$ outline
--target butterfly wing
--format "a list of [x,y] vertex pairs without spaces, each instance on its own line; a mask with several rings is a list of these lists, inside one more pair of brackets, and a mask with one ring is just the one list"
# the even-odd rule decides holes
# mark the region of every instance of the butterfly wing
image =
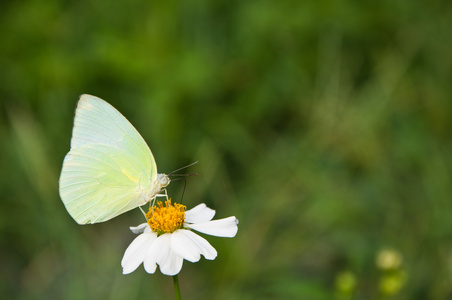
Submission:
[[149,148],[143,139],[133,126],[111,105],[99,98],[88,95],[82,95],[77,105],[70,151],[65,157],[59,183],[60,196],[67,210],[77,223],[82,224],[94,223],[106,221],[118,215],[144,204],[148,200],[143,197],[144,192],[149,191],[157,177],[157,170],[154,158]]

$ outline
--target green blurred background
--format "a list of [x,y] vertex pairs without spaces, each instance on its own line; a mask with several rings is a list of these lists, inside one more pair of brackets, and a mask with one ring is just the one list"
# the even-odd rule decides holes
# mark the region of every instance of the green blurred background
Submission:
[[[248,1],[50,1],[27,0],[2,3],[0,15],[0,164],[1,299],[172,299],[172,279],[158,273],[149,276],[142,267],[130,275],[122,275],[120,259],[134,236],[127,227],[143,222],[138,209],[102,224],[79,226],[68,215],[58,195],[58,179],[62,161],[69,148],[74,112],[79,94],[88,93],[105,99],[125,115],[149,143],[161,172],[167,173],[199,159],[187,172],[200,174],[189,178],[183,202],[190,207],[202,202],[217,210],[216,219],[233,215],[240,219],[238,235],[232,239],[207,237],[220,254],[215,261],[185,262],[179,277],[184,299],[452,299],[452,3],[448,1]],[[181,199],[182,180],[168,186],[173,199]]]

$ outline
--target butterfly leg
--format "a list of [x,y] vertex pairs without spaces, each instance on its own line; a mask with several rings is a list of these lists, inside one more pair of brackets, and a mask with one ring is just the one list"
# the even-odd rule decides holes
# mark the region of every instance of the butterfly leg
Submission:
[[165,192],[162,194],[156,194],[149,202],[150,208],[154,206],[156,202],[157,197],[164,197],[166,198],[166,202],[168,202],[168,197],[166,188],[161,190]]
[[145,218],[147,221],[146,213],[145,212],[141,207],[140,205],[139,207]]
[[[168,198],[167,191],[168,190],[164,189],[163,188],[164,194],[157,194],[151,199],[149,203],[150,203],[150,207],[152,208],[150,211],[152,211],[152,218],[154,218],[155,220],[153,213],[154,213],[153,208],[153,207],[155,204],[157,196],[158,197],[166,197],[167,204],[168,202]],[[141,207],[140,208],[141,210]],[[146,215],[145,216],[146,218]]]
[[161,197],[166,197],[166,204],[169,205],[169,200],[166,188],[165,188],[161,190],[165,193],[163,194],[157,194],[156,197],[158,196]]
[[166,197],[167,203],[168,201],[168,197],[166,188],[165,188],[161,190],[165,193],[161,194],[157,194],[156,193],[155,198],[158,197]]

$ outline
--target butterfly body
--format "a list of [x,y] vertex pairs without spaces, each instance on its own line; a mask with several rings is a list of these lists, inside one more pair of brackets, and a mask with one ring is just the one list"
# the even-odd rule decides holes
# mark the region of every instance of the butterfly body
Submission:
[[[144,202],[143,205],[153,200],[157,196],[159,196],[159,194],[165,187],[169,185],[170,181],[171,181],[167,174],[160,173],[162,174],[157,174],[157,179],[149,185],[146,189],[141,189],[140,187],[141,198]],[[167,195],[163,195],[161,196],[165,196]]]

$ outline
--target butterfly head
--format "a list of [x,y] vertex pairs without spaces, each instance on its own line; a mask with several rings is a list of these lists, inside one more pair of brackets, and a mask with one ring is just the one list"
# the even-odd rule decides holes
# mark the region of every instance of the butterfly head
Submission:
[[167,186],[168,186],[171,181],[169,177],[168,176],[168,175],[162,173],[157,175],[157,179],[161,186],[163,188]]

